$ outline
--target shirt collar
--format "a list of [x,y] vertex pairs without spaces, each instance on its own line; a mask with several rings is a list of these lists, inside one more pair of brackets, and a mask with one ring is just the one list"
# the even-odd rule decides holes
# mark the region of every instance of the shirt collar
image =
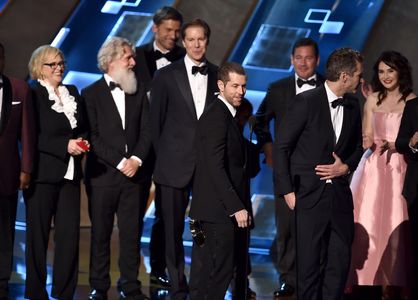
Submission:
[[235,116],[237,111],[235,107],[230,104],[225,98],[220,95],[218,95],[218,98],[225,104],[232,115],[234,118]]
[[340,97],[339,97],[333,93],[331,89],[329,87],[326,81],[324,84],[324,86],[327,94],[328,102],[330,103],[335,100],[339,98],[342,98]]
[[295,73],[295,81],[297,81],[299,77],[301,80],[307,81],[308,80],[315,79],[316,81],[317,77],[316,73],[314,74],[310,77],[308,79],[304,79],[298,76],[296,72]]
[[104,78],[108,86],[110,85],[108,84],[112,81],[114,82],[113,78],[109,75],[106,73],[104,74]]
[[[192,67],[196,65],[187,54],[186,54],[184,58],[185,65],[188,73],[191,73]],[[199,64],[196,66],[201,66],[206,65],[206,61],[204,61]]]
[[171,51],[169,50],[163,50],[160,48],[158,46],[155,40],[154,39],[153,46],[154,51],[158,51],[157,50],[161,52],[163,54],[165,54]]

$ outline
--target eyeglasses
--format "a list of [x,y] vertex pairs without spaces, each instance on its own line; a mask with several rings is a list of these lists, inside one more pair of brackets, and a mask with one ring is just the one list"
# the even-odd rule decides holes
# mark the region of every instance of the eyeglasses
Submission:
[[49,63],[45,63],[42,65],[48,66],[52,69],[54,70],[57,69],[58,66],[62,68],[60,69],[64,69],[65,67],[65,63],[64,61],[60,61],[58,62]]

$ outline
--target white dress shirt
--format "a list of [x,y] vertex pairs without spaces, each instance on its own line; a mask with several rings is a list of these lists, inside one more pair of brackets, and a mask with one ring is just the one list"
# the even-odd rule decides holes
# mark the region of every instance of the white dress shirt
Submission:
[[[193,75],[192,72],[192,67],[196,65],[186,54],[184,59],[187,73],[191,90],[196,111],[197,118],[198,120],[204,111],[207,91],[208,75],[203,75],[198,72]],[[197,66],[202,66],[207,63],[201,63]]]
[[331,90],[325,81],[324,85],[326,90],[331,116],[332,123],[334,131],[335,137],[335,143],[337,143],[341,133],[343,120],[344,107],[340,105],[333,108],[331,104],[333,101],[341,97],[336,96]]

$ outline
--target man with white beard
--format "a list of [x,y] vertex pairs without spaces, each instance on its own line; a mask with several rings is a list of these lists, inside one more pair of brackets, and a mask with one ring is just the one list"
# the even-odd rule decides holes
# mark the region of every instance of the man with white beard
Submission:
[[146,203],[139,203],[139,187],[138,180],[142,162],[147,156],[150,146],[150,136],[148,126],[148,101],[143,87],[138,85],[133,70],[135,65],[134,56],[134,48],[127,40],[117,37],[112,37],[103,44],[98,53],[98,67],[105,74],[102,78],[83,90],[81,94],[85,100],[90,128],[90,137],[91,149],[87,156],[86,171],[86,188],[89,200],[89,212],[92,225],[89,280],[91,289],[88,299],[107,299],[107,291],[111,284],[109,273],[110,255],[110,241],[114,220],[114,215],[117,214],[119,233],[119,260],[120,276],[117,286],[121,299],[149,299],[141,292],[141,284],[138,280],[138,271],[140,262],[139,251],[143,213]]

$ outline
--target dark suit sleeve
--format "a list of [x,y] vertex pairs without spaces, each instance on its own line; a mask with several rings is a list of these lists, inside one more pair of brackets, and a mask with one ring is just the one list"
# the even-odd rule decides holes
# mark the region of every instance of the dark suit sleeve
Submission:
[[414,128],[412,122],[417,116],[413,113],[417,113],[411,105],[413,103],[408,101],[405,106],[398,134],[396,139],[395,146],[398,152],[410,156],[418,156],[418,153],[413,153],[409,145],[410,140],[414,134]]
[[168,93],[164,78],[164,73],[157,71],[152,82],[150,106],[150,117],[151,137],[152,143],[157,154],[158,152],[158,145],[160,137],[165,120],[168,101]]
[[279,128],[278,136],[281,137],[274,143],[273,164],[273,169],[275,174],[277,190],[280,195],[284,195],[295,191],[290,171],[290,157],[307,122],[309,109],[307,101],[302,95],[298,95],[295,99],[286,114]]
[[92,91],[88,93],[83,90],[82,93],[82,98],[84,99],[88,120],[90,132],[90,139],[91,149],[95,155],[106,162],[112,166],[116,167],[124,157],[123,155],[110,146],[101,138],[100,134],[98,121],[97,114],[97,110],[96,106],[98,105],[96,102],[97,98]]
[[143,160],[147,157],[151,144],[150,128],[149,119],[149,102],[146,95],[144,90],[140,89],[139,91],[141,99],[141,123],[139,124],[140,128],[139,138],[133,150],[133,154]]
[[25,95],[22,101],[23,106],[22,113],[22,125],[20,137],[21,145],[22,149],[21,170],[26,173],[32,173],[33,162],[36,140],[36,126],[35,121],[34,110],[31,93],[29,87],[26,83],[22,82],[22,93]]
[[227,215],[230,216],[240,210],[245,208],[235,190],[227,174],[225,167],[226,163],[225,159],[226,155],[227,131],[228,121],[224,114],[220,113],[214,113],[210,114],[207,114],[207,117],[202,124],[200,124],[203,132],[202,137],[203,148],[206,153],[203,157],[207,157],[207,163],[208,173],[215,186],[221,200],[226,210]]
[[[37,121],[38,138],[37,145],[37,150],[46,154],[54,156],[62,161],[66,161],[69,156],[68,151],[68,147],[69,139],[72,137],[68,135],[64,135],[60,132],[54,132],[54,134],[43,134],[42,129],[40,125],[42,122],[41,118],[44,118],[44,113],[45,109],[52,109],[49,107],[47,107],[40,102],[45,101],[49,101],[49,99],[43,99],[44,95],[48,96],[48,93],[44,94],[43,92],[44,88],[39,86],[38,88],[35,88],[32,94],[35,105],[37,111],[36,115]],[[54,126],[54,124],[50,124],[47,126]]]
[[355,118],[353,124],[354,127],[353,132],[354,135],[353,140],[355,146],[354,150],[349,157],[348,157],[343,161],[349,168],[350,172],[354,172],[358,165],[360,161],[363,154],[362,141],[362,124],[360,108],[359,103],[357,98],[353,98],[351,100],[354,104],[354,114]]
[[257,141],[260,146],[273,141],[272,136],[270,132],[270,128],[269,124],[271,120],[274,116],[273,104],[274,98],[272,94],[272,87],[270,86],[265,97],[259,107],[256,113],[256,125],[254,131],[257,137]]

